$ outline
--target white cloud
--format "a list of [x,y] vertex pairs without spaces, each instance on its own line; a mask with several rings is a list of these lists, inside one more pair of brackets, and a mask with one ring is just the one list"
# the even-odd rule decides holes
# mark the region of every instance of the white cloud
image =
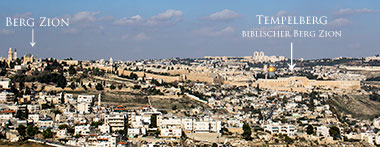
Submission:
[[85,11],[81,11],[83,12],[79,12],[75,14],[71,17],[71,21],[75,23],[80,22],[94,22],[98,19],[96,19],[96,14],[97,16],[98,12],[93,12]]
[[109,22],[113,21],[114,17],[112,16],[103,16],[99,18],[98,17],[98,21],[109,21]]
[[176,21],[182,20],[183,16],[183,12],[179,10],[177,10],[169,9],[164,12],[152,17],[152,19],[162,21],[167,21],[171,20]]
[[91,23],[100,22],[113,21],[114,19],[114,17],[112,16],[99,16],[100,13],[98,12],[86,11],[82,11],[74,14],[67,14],[62,16],[62,18],[70,18],[70,22],[76,24],[87,24]]
[[66,28],[68,29],[64,29],[61,31],[65,34],[75,34],[79,33],[79,30],[76,28]]
[[291,29],[293,28],[288,25],[275,25],[277,26],[264,27],[260,27],[254,28],[251,30],[264,31],[276,31],[281,30],[286,31],[293,30]]
[[68,14],[61,17],[66,18],[70,18],[70,28],[68,28],[62,29],[62,33],[67,34],[75,34],[87,32],[96,33],[104,33],[104,26],[99,22],[108,21],[112,21],[114,17],[110,16],[104,16],[100,17],[98,16],[99,12],[83,11],[72,14]]
[[276,13],[276,16],[286,16],[290,14],[288,12],[284,10],[280,10],[280,11]]
[[143,20],[143,18],[139,15],[135,15],[137,16],[132,16],[131,19],[138,21]]
[[122,35],[121,38],[123,40],[128,40],[130,38],[129,34],[124,34],[126,35]]
[[140,41],[144,40],[148,40],[151,38],[149,37],[144,33],[138,33],[134,38],[134,40]]
[[234,29],[231,27],[229,26],[225,28],[220,31],[220,33],[229,33],[234,32]]
[[125,34],[121,36],[121,40],[127,40],[140,41],[152,39],[144,33],[140,32],[142,33],[139,33],[135,35]]
[[133,16],[129,18],[122,18],[114,21],[113,24],[118,25],[128,25],[141,23],[145,20],[139,15],[135,15],[137,16]]
[[231,10],[227,9],[226,9],[222,10],[222,11],[211,14],[204,19],[208,20],[217,21],[221,21],[232,20],[240,17],[240,14]]
[[228,26],[222,29],[218,29],[220,30],[213,28],[202,28],[198,30],[195,31],[195,33],[203,36],[207,36],[211,37],[222,36],[230,34],[236,31],[235,30],[235,29],[230,26]]
[[32,16],[32,12],[24,12],[26,13],[18,14],[14,15],[15,18],[28,18]]
[[163,12],[161,13],[151,17],[152,18],[144,19],[142,16],[138,15],[133,16],[128,18],[124,17],[125,18],[118,19],[113,22],[114,25],[133,25],[152,26],[157,25],[174,24],[182,20],[183,20],[183,12],[179,10],[176,10],[170,9]]
[[67,34],[71,34],[88,33],[100,33],[100,34],[104,33],[105,28],[103,27],[105,26],[93,24],[88,24],[86,25],[82,25],[74,27],[66,28],[62,29],[62,33]]
[[0,30],[0,35],[8,35],[16,33],[13,31],[15,30],[8,29],[4,29]]
[[329,27],[341,27],[351,23],[348,19],[344,18],[338,18],[332,21],[327,24]]
[[364,13],[376,13],[380,12],[380,10],[376,10],[365,8],[361,9],[357,9],[345,8],[346,9],[341,9],[335,12],[336,15],[350,15]]

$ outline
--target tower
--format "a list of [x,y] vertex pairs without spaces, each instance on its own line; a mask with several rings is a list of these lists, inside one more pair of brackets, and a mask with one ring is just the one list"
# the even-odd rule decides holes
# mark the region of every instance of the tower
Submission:
[[111,73],[115,72],[114,71],[113,62],[112,56],[109,60],[109,65],[111,65]]
[[114,64],[113,63],[113,61],[112,56],[109,60],[110,65]]
[[265,56],[263,51],[262,50],[259,54],[260,57],[264,57]]
[[257,57],[256,58],[260,55],[259,54],[256,50],[253,55],[253,57]]
[[9,48],[8,55],[8,63],[10,63],[12,61],[13,57],[13,55],[12,48]]
[[265,75],[265,79],[267,79],[267,74],[268,76],[267,72],[268,74],[268,65],[266,64],[264,64],[263,68],[263,72]]
[[17,50],[16,48],[13,54],[13,60],[16,60],[17,58]]
[[98,108],[102,107],[101,106],[101,94],[99,94],[98,97]]

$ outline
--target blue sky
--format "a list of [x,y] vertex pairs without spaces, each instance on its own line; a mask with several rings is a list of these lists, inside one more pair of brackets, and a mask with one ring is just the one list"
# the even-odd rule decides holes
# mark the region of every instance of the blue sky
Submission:
[[[8,0],[1,0],[0,5],[0,56],[6,57],[8,47],[17,48],[19,56],[29,52],[41,58],[51,57],[60,58],[72,57],[78,59],[107,59],[111,57],[117,60],[131,60],[151,58],[188,57],[219,56],[245,56],[250,55],[255,51],[263,51],[268,55],[281,55],[289,57],[289,42],[294,42],[295,57],[308,59],[344,56],[356,57],[371,56],[380,53],[379,37],[380,29],[380,1],[365,1],[348,0],[330,1],[326,0],[304,1],[299,0],[281,1],[270,0],[266,1],[248,1],[239,0],[235,1],[219,0],[206,1],[202,0],[183,1],[165,0],[145,0],[135,1],[115,0],[111,1],[97,0],[70,0],[62,1],[40,0],[31,1],[27,0],[16,1]],[[318,25],[306,26],[287,26],[293,29],[303,29],[307,30],[326,29],[342,30],[343,38],[303,38],[249,39],[241,38],[241,30],[277,27],[273,25],[258,25],[256,15],[261,14],[269,16],[274,16],[280,14],[286,15],[307,16],[311,15],[320,16],[328,16],[328,22],[334,25],[333,29]],[[5,27],[5,17],[32,17],[37,18],[42,16],[49,17],[70,18],[70,28],[48,28],[34,27],[36,46],[32,48],[29,43],[31,39],[31,27]]]

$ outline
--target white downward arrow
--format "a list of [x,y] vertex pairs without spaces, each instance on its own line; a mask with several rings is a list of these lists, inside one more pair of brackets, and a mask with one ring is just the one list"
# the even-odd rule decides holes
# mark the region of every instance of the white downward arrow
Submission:
[[291,62],[292,63],[288,64],[289,68],[289,70],[293,71],[296,64],[293,64],[293,44],[291,41],[291,60],[290,58]]
[[32,29],[32,41],[30,43],[33,48],[36,43],[35,41],[34,43],[34,29]]

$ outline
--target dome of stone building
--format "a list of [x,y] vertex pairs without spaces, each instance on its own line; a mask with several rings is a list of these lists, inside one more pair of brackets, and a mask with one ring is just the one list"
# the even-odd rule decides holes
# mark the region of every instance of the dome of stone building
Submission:
[[268,72],[275,72],[276,70],[276,68],[272,65],[268,68]]

